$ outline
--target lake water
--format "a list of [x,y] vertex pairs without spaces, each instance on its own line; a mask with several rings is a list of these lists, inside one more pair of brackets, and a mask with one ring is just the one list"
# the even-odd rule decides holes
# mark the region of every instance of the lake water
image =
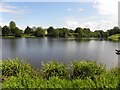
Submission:
[[93,40],[87,41],[79,41],[70,39],[58,38],[23,38],[7,39],[3,38],[2,41],[2,59],[12,58],[16,58],[17,57],[23,59],[28,59],[31,65],[36,67],[39,68],[41,64],[42,61],[57,60],[60,62],[67,64],[71,62],[73,60],[94,60],[98,63],[101,63],[105,65],[109,68],[118,65],[118,56],[119,55],[115,54],[115,49],[118,49],[118,42],[106,41]]

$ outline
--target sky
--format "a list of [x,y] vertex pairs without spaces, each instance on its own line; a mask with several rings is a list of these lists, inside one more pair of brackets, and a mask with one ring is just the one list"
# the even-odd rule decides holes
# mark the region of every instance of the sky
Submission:
[[20,1],[18,0],[12,0],[8,2],[8,0],[3,0],[5,1],[0,2],[0,26],[9,25],[10,20],[11,21],[15,21],[17,26],[22,29],[24,29],[28,26],[32,27],[35,26],[40,26],[44,28],[48,28],[48,27],[52,26],[55,28],[65,27],[67,28],[74,29],[78,27],[86,28],[90,28],[92,31],[97,30],[103,30],[105,31],[114,27],[114,26],[118,26],[118,4],[119,0],[80,0],[72,2],[73,1],[65,1],[63,0],[62,2],[60,1],[56,2],[52,0],[51,2],[46,0],[45,2],[36,0],[31,0],[31,2],[27,0]]

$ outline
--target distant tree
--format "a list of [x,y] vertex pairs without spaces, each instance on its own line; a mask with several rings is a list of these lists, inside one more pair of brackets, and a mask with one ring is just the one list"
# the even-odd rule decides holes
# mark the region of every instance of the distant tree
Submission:
[[52,37],[58,37],[59,35],[59,30],[58,29],[54,29],[52,33]]
[[106,38],[110,35],[109,34],[106,30],[106,32],[104,32],[104,38]]
[[2,27],[0,25],[0,35],[2,35]]
[[35,31],[36,29],[35,25],[34,27],[33,25],[32,30]]
[[113,29],[107,30],[109,34],[109,36],[116,34],[120,34],[120,30],[119,27],[114,27]]
[[12,33],[15,34],[16,25],[14,21],[12,21],[9,23],[9,27]]
[[24,34],[33,34],[33,29],[28,26],[27,27],[24,32]]
[[9,27],[8,26],[4,26],[2,29],[2,35],[5,36],[13,34],[12,33]]
[[91,32],[89,28],[84,28],[82,31],[81,36],[84,37],[90,37],[90,34]]
[[49,36],[52,36],[54,29],[51,25],[47,30]]
[[70,31],[70,33],[74,33],[74,30],[70,29],[69,33]]
[[67,37],[69,34],[69,30],[66,28],[59,28],[59,36],[62,37]]
[[81,27],[77,27],[74,32],[75,33],[79,33],[81,29],[82,31],[82,28]]
[[37,27],[34,33],[35,36],[38,37],[44,37],[45,35],[45,30],[40,27]]
[[80,38],[82,35],[81,36],[82,32],[82,28],[81,27],[77,27],[74,32],[79,34],[75,34],[78,35],[76,37]]
[[10,29],[16,28],[16,25],[14,21],[11,21],[9,24]]
[[15,36],[16,37],[21,37],[23,33],[22,29],[21,31],[17,26],[15,29],[15,34],[14,32]]

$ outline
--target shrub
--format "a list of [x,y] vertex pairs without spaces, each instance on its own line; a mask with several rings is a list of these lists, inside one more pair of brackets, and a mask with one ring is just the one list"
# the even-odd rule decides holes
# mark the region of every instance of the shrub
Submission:
[[73,61],[70,67],[71,69],[70,68],[71,72],[71,78],[80,78],[85,79],[87,77],[91,77],[89,78],[94,79],[95,74],[96,75],[99,75],[106,72],[106,68],[102,68],[104,67],[101,65],[96,64],[96,62],[92,61]]
[[41,73],[43,77],[43,78],[47,78],[48,79],[50,77],[54,76],[58,76],[62,78],[67,77],[67,70],[66,66],[62,64],[57,62],[58,61],[51,61],[48,63],[44,63],[42,64]]
[[17,59],[12,60],[10,59],[6,61],[1,62],[3,63],[2,66],[2,75],[5,76],[17,76],[18,74],[23,75],[27,73],[29,73],[29,74],[33,71],[29,63],[26,62],[22,60],[20,62],[20,60],[16,58]]
[[19,72],[19,68],[20,64],[18,59],[14,60],[11,60],[3,61],[2,64],[3,62],[2,67],[2,75],[5,76],[16,76]]
[[[13,60],[3,61],[2,66],[2,77],[4,77],[4,81],[2,81],[2,88],[9,88],[14,89],[19,88],[23,88],[27,89],[31,88],[61,88],[59,89],[68,88],[77,88],[75,89],[82,88],[91,88],[91,90],[94,88],[117,88],[115,89],[120,88],[120,81],[119,83],[120,77],[120,68],[118,67],[114,68],[110,70],[109,71],[101,65],[97,65],[96,62],[90,61],[73,61],[70,68],[68,68],[63,64],[59,63],[56,61],[51,61],[47,63],[43,63],[42,65],[41,72],[31,67],[30,64],[24,61],[20,61],[17,59]],[[72,78],[66,78],[69,74],[71,77]],[[42,77],[40,76],[41,74],[42,76]],[[1,65],[1,61],[0,63]],[[1,66],[0,68],[1,70]]]

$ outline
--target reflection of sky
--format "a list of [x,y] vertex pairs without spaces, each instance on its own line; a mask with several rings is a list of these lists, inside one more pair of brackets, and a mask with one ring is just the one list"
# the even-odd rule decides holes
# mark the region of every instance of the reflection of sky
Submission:
[[4,46],[2,47],[3,51],[3,57],[4,59],[10,57],[8,58],[13,58],[17,56],[24,58],[29,59],[30,63],[34,64],[35,66],[39,66],[38,63],[41,63],[39,62],[53,59],[56,59],[61,62],[66,63],[72,62],[70,61],[72,60],[94,60],[98,62],[98,63],[100,62],[107,65],[108,67],[113,66],[118,64],[118,56],[119,55],[115,54],[115,49],[118,48],[118,44],[117,42],[103,41],[93,41],[95,40],[87,41],[78,41],[72,40],[74,41],[68,40],[67,40],[59,38],[23,38],[19,38],[17,39],[3,39],[2,43]]

